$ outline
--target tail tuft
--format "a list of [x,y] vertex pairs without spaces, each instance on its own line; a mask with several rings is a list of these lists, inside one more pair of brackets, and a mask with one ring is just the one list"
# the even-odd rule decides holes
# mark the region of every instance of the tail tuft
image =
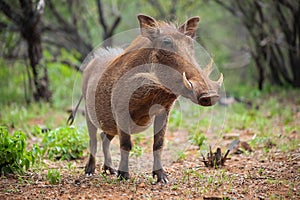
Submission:
[[79,106],[82,100],[83,96],[81,94],[81,96],[78,103],[77,104],[75,108],[76,109],[71,110],[73,111],[71,112],[69,117],[67,121],[67,125],[70,126],[72,125],[75,119],[76,114]]

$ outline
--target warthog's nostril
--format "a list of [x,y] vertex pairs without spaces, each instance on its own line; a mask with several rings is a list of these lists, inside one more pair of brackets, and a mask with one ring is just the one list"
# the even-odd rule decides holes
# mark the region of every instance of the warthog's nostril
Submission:
[[198,99],[200,105],[205,106],[211,106],[215,104],[218,100],[219,99],[219,95],[214,93],[215,94],[204,94],[200,95],[200,97]]
[[210,97],[201,97],[203,98],[199,98],[199,103],[204,106],[208,106],[211,105],[211,101]]

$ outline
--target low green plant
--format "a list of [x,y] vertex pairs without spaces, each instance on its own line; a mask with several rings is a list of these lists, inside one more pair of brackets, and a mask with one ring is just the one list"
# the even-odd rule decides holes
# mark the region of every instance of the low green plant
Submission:
[[181,161],[186,159],[186,153],[182,150],[178,150],[176,153],[178,157],[178,159],[176,160]]
[[130,152],[130,156],[133,156],[138,157],[142,156],[142,155],[144,151],[142,147],[137,145],[134,145],[131,151]]
[[141,133],[139,134],[133,134],[132,136],[132,140],[134,143],[135,144],[140,145],[143,141],[144,143],[145,136],[146,138],[145,133]]
[[156,183],[156,179],[152,176],[148,176],[147,178],[149,183],[150,181],[151,184]]
[[61,177],[60,172],[56,169],[49,169],[48,172],[48,177],[47,175],[50,184],[52,185],[57,184],[61,182]]
[[206,136],[200,132],[196,132],[196,133],[192,135],[190,140],[192,144],[193,144],[199,147],[200,149],[206,139]]
[[182,122],[182,115],[181,111],[177,109],[173,109],[173,111],[172,109],[170,113],[169,124],[169,130],[172,132],[176,131],[180,126]]
[[44,155],[50,159],[58,159],[65,160],[76,159],[82,157],[83,153],[83,151],[87,148],[88,144],[88,138],[86,132],[79,132],[76,128],[72,127],[61,127],[47,132],[46,132],[42,140],[43,150]]
[[215,178],[211,176],[207,176],[207,183],[210,184],[214,184],[215,180]]
[[29,151],[26,150],[26,135],[21,131],[17,131],[12,135],[9,134],[7,127],[0,126],[0,174],[6,174],[13,173],[22,174],[30,168],[35,163],[37,158],[40,157],[41,152],[38,146],[34,145],[32,149]]
[[179,185],[175,184],[171,187],[171,190],[178,190],[179,189]]

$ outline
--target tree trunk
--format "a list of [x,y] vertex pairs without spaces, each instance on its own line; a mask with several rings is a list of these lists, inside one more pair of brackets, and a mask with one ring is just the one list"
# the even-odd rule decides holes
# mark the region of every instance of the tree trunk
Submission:
[[43,100],[49,102],[52,94],[49,88],[49,82],[48,75],[46,67],[41,64],[40,62],[43,57],[42,51],[41,36],[41,31],[39,26],[40,24],[40,14],[35,12],[32,6],[27,5],[25,12],[28,14],[22,19],[23,23],[21,26],[21,31],[22,37],[26,40],[27,44],[27,50],[31,68],[33,76],[34,89],[33,96],[35,101],[39,101]]
[[262,90],[263,89],[264,79],[265,78],[264,75],[264,69],[260,60],[259,57],[255,56],[254,57],[255,65],[257,69],[258,73],[258,86],[259,90]]
[[25,38],[27,42],[28,48],[28,56],[30,61],[30,65],[33,75],[33,81],[35,89],[33,95],[35,101],[38,101],[43,100],[49,102],[51,98],[52,93],[49,89],[49,82],[48,75],[46,67],[39,63],[42,58],[42,53],[41,36],[39,31],[35,31],[37,32],[32,32],[32,37],[26,38]]
[[34,100],[39,101],[43,100],[50,101],[51,96],[51,92],[49,89],[49,81],[46,67],[40,64],[40,62],[43,57],[42,51],[41,36],[40,23],[41,25],[41,18],[45,5],[45,1],[41,0],[33,2],[33,0],[19,0],[19,4],[14,3],[14,4],[4,0],[0,0],[0,9],[9,20],[17,26],[20,31],[22,37],[27,43],[27,51],[33,76],[33,84],[34,82],[33,94]]
[[292,83],[294,87],[300,88],[300,58],[299,54],[298,57],[295,52],[291,57],[291,66],[293,73],[293,78]]

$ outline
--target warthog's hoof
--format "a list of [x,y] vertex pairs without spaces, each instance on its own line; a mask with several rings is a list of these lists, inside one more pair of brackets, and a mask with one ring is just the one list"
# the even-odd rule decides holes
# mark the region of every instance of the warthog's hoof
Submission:
[[159,182],[167,184],[169,181],[166,174],[163,169],[161,169],[153,171],[153,177],[154,179],[156,175],[157,177],[157,182]]
[[96,168],[95,163],[96,163],[95,161],[95,157],[91,155],[90,154],[89,160],[85,167],[85,172],[86,176],[90,176],[94,174],[95,172],[95,166]]
[[85,168],[85,172],[86,176],[92,176],[95,172],[95,166],[93,165],[86,165]]
[[114,174],[117,175],[117,171],[113,168],[105,165],[104,164],[102,168],[103,172],[104,173],[110,175]]
[[118,170],[117,177],[121,180],[126,180],[130,179],[130,177],[129,172],[126,172]]

